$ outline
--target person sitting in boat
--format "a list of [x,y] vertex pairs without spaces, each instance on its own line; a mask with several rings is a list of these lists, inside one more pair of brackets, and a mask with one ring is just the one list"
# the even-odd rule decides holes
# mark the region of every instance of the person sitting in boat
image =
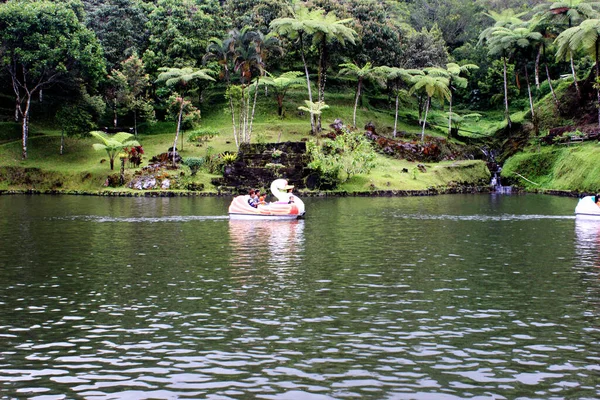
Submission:
[[288,185],[285,187],[287,190],[288,195],[289,193],[289,199],[288,204],[290,204],[294,203],[294,196],[292,193],[294,186],[292,185]]
[[265,205],[267,204],[266,199],[266,194],[260,194],[259,192],[258,199],[258,204],[261,205]]
[[256,208],[257,208],[258,202],[258,198],[256,192],[252,189],[249,190],[249,195],[248,204],[253,207]]
[[597,204],[600,208],[600,194],[596,194],[595,198],[596,206]]

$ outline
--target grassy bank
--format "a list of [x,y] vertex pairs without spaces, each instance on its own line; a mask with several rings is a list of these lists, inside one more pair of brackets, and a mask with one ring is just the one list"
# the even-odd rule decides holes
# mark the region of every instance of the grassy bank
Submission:
[[502,177],[508,182],[515,183],[529,190],[552,190],[586,192],[600,192],[600,147],[596,141],[568,145],[543,147],[538,151],[534,148],[516,155],[507,160],[502,171]]
[[[118,173],[119,161],[115,160],[115,170],[111,171],[106,153],[93,150],[92,145],[95,141],[91,138],[65,138],[63,155],[60,154],[61,130],[44,125],[34,124],[28,147],[29,155],[27,160],[21,160],[20,130],[13,124],[0,124],[0,190],[46,190],[94,192],[107,190],[104,186],[107,176]],[[422,190],[434,187],[454,187],[464,185],[485,185],[489,180],[489,172],[482,161],[460,161],[425,164],[425,172],[418,170],[417,163],[378,155],[377,166],[369,175],[356,175],[336,190],[349,193],[383,191]],[[265,97],[259,100],[253,130],[252,142],[259,143],[309,140],[310,123],[308,116],[297,112],[297,106],[302,103],[302,95],[292,93],[286,100],[286,113],[283,118],[278,117],[275,104],[271,98]],[[203,144],[192,143],[187,140],[187,133],[183,132],[177,146],[181,157],[205,157],[209,152],[214,153],[236,150],[231,127],[231,116],[224,111],[225,105],[213,100],[213,104],[202,111],[202,128],[217,130],[219,134]],[[173,122],[161,122],[151,126],[142,126],[138,139],[145,151],[141,167],[146,166],[151,157],[165,152],[173,145],[175,126]],[[393,110],[371,106],[367,101],[357,112],[357,125],[359,130],[368,122],[374,122],[380,133],[391,132],[393,125]],[[329,97],[332,107],[323,113],[323,125],[325,129],[337,118],[342,118],[346,123],[351,122],[353,93],[332,93]],[[189,183],[202,184],[206,193],[216,193],[218,189],[209,182],[215,176],[203,170],[193,177],[184,166],[181,170],[168,172],[180,184],[171,189],[179,190]],[[406,139],[418,138],[420,134],[417,112],[409,108],[400,111],[399,128]],[[488,134],[498,118],[495,114],[480,124],[466,125],[465,129],[479,136]],[[442,123],[442,114],[434,111],[430,116],[432,122],[440,121],[439,127],[432,125],[426,133],[433,136],[445,136],[446,127]],[[132,176],[136,170],[127,166],[125,175]],[[129,191],[127,187],[108,190]]]

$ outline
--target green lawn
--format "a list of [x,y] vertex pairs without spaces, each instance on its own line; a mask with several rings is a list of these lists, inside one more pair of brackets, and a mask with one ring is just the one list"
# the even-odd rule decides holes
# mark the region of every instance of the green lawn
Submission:
[[[33,124],[28,147],[28,160],[21,160],[20,130],[15,128],[15,124],[0,125],[0,168],[11,167],[38,169],[42,171],[28,170],[28,174],[50,174],[50,178],[40,177],[41,181],[49,179],[55,183],[60,181],[60,188],[67,190],[101,190],[107,175],[118,172],[119,160],[115,160],[115,171],[110,171],[107,153],[93,150],[94,139],[88,138],[65,138],[64,154],[60,155],[60,131]],[[416,172],[416,163],[378,156],[378,167],[368,175],[354,177],[339,189],[347,191],[396,190],[425,189],[434,186],[445,186],[452,182],[472,182],[486,177],[487,169],[472,166],[482,162],[467,161],[442,163],[427,165],[427,173]],[[290,94],[286,99],[284,118],[278,117],[276,103],[272,97],[259,96],[253,126],[252,143],[296,141],[311,139],[309,116],[296,112],[297,108],[305,100],[301,91]],[[202,144],[189,142],[185,130],[176,146],[182,157],[201,157],[206,155],[209,147],[212,152],[236,151],[232,130],[231,117],[225,104],[216,102],[216,97],[207,96],[214,102],[202,110],[201,128],[217,129],[219,135]],[[172,146],[175,135],[175,124],[171,122],[161,122],[154,125],[140,125],[138,139],[145,151],[142,166],[146,165],[152,156],[165,152]],[[322,123],[324,131],[329,130],[329,126],[336,118],[340,118],[348,125],[352,125],[353,101],[353,92],[331,94],[327,100],[331,102],[331,107],[322,113]],[[357,112],[357,128],[362,129],[367,122],[374,122],[379,132],[392,132],[394,120],[393,108],[385,109],[371,107],[366,98]],[[418,118],[416,110],[402,109],[398,123],[398,130],[408,132],[410,137],[416,138],[420,137],[421,127],[414,123]],[[201,170],[193,179],[195,183],[204,183],[207,191],[217,190],[209,183],[212,176]],[[476,131],[483,135],[488,134],[489,124],[480,123],[471,125],[465,125],[465,129]],[[4,180],[0,169],[0,189],[23,188],[23,184],[10,185]],[[427,129],[426,134],[436,136],[445,136],[445,128]],[[432,122],[441,111],[434,110],[430,115]],[[133,170],[127,167],[127,174],[133,174]],[[53,185],[47,182],[37,186]]]

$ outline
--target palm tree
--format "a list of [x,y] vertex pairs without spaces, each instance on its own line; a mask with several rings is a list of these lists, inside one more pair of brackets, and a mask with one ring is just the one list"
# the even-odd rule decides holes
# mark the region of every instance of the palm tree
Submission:
[[[325,91],[326,75],[328,65],[328,44],[336,41],[344,47],[347,41],[355,45],[355,37],[358,36],[356,31],[345,25],[352,21],[352,18],[343,19],[339,20],[333,11],[321,16],[316,22],[313,38],[313,43],[318,47],[319,51],[318,80],[318,101],[324,103],[325,101],[324,95]],[[317,131],[321,131],[321,117],[319,113],[317,124]]]
[[356,130],[356,113],[359,100],[361,94],[362,84],[365,79],[381,79],[381,71],[375,67],[373,67],[371,63],[367,62],[363,67],[359,67],[356,63],[346,63],[340,64],[341,69],[338,74],[351,76],[357,78],[357,88],[356,92],[354,108],[353,113],[353,126]]
[[511,27],[512,26],[520,26],[524,22],[519,18],[526,13],[516,13],[511,9],[507,9],[499,13],[492,11],[485,14],[494,20],[495,22],[493,26],[485,29],[479,36],[479,40],[478,44],[482,44],[483,42],[487,42],[489,49],[489,54],[493,56],[501,56],[503,63],[504,93],[505,113],[508,127],[511,127],[510,115],[509,111],[508,98],[507,65],[508,50],[511,46],[508,46],[499,39],[494,34],[498,29]]
[[[584,21],[578,26],[569,28],[563,32],[556,38],[555,42],[558,46],[556,54],[556,59],[564,59],[570,52],[573,53],[581,49],[593,57],[595,61],[596,82],[600,77],[599,53],[600,51],[600,19],[589,19]],[[600,87],[597,88],[598,112],[598,122],[600,127]]]
[[[328,58],[327,55],[327,44],[335,40],[344,46],[346,41],[354,43],[357,33],[351,28],[345,25],[353,19],[348,19],[338,20],[334,13],[325,14],[322,9],[309,10],[308,7],[300,6],[293,10],[293,17],[280,18],[273,20],[270,24],[271,30],[275,33],[293,39],[298,39],[300,45],[301,55],[304,66],[309,97],[309,100],[312,104],[313,100],[307,62],[306,63],[304,43],[305,37],[312,35],[313,43],[319,48],[318,85],[318,102],[324,103],[325,72]],[[311,120],[311,131],[314,135],[320,128],[320,119],[319,117],[318,127],[314,126],[316,121]]]
[[448,63],[446,66],[449,76],[449,88],[451,92],[451,96],[449,102],[448,134],[448,138],[451,136],[452,126],[452,121],[450,115],[452,115],[453,95],[453,89],[458,88],[464,88],[467,86],[468,82],[467,78],[464,76],[473,70],[479,69],[478,65],[472,64],[466,64],[461,66],[455,63]]
[[490,39],[490,51],[494,48],[500,51],[505,51],[510,55],[514,57],[517,62],[521,62],[525,74],[532,117],[534,117],[534,112],[532,95],[527,66],[527,57],[532,54],[531,50],[542,38],[541,33],[532,31],[529,27],[519,27],[511,26],[509,27],[498,27],[492,34],[492,39]]
[[274,89],[276,100],[277,98],[278,110],[278,114],[281,118],[283,115],[283,102],[288,90],[294,88],[302,86],[304,80],[300,76],[304,73],[297,71],[291,71],[280,74],[282,75],[275,78],[270,76],[266,76],[262,79],[261,83]]
[[[232,61],[235,45],[235,41],[237,37],[237,31],[230,31],[225,39],[213,38],[210,39],[206,49],[206,54],[202,57],[203,64],[205,64],[209,61],[216,61],[220,68],[220,78],[225,80],[227,90],[231,87],[230,66]],[[232,120],[233,134],[237,146],[238,142],[238,137],[236,129],[235,114],[233,100],[232,96],[227,96],[229,101],[229,106]]]
[[[321,18],[323,11],[318,9],[310,10],[306,7],[298,7],[292,11],[293,17],[278,18],[270,22],[270,28],[272,32],[289,38],[293,40],[297,39],[300,46],[300,52],[304,68],[306,79],[309,100],[312,104],[313,100],[308,67],[305,54],[305,36],[314,34],[316,21]],[[315,122],[311,117],[311,133],[316,134]]]
[[399,102],[399,97],[402,90],[402,83],[407,83],[412,82],[413,77],[417,75],[424,75],[424,71],[417,69],[406,69],[397,67],[381,66],[382,67],[377,67],[385,76],[388,81],[392,82],[394,95],[395,95],[395,115],[394,122],[393,137],[396,137],[397,133],[397,126]]
[[180,68],[170,68],[164,67],[159,69],[160,73],[156,81],[158,83],[164,83],[165,86],[173,90],[180,89],[183,95],[177,97],[180,104],[177,120],[176,133],[173,146],[173,164],[175,167],[175,162],[176,146],[180,131],[185,102],[184,95],[188,92],[195,81],[205,80],[214,81],[214,79],[209,74],[213,71],[206,69],[200,69],[188,67]]
[[251,36],[253,45],[254,45],[256,56],[256,65],[255,69],[259,72],[255,80],[255,90],[248,135],[248,142],[252,132],[252,125],[254,117],[258,91],[259,79],[264,76],[266,72],[265,67],[268,56],[272,54],[283,56],[283,50],[280,44],[280,40],[276,37],[272,35],[265,35],[260,31],[253,31]]
[[448,112],[447,114],[449,119],[454,127],[457,133],[458,133],[461,124],[467,120],[474,119],[472,120],[478,121],[479,119],[482,115],[478,113],[471,113],[462,115],[452,112]]
[[113,135],[107,135],[106,133],[99,131],[92,131],[89,135],[101,141],[101,143],[94,143],[93,148],[98,151],[105,150],[109,156],[110,169],[114,171],[114,160],[119,153],[126,147],[141,146],[136,140],[132,140],[133,134],[123,132],[119,132]]
[[438,76],[434,74],[426,74],[414,76],[413,81],[414,83],[409,92],[411,94],[418,92],[424,92],[427,96],[425,113],[423,121],[421,138],[421,142],[424,142],[425,129],[427,116],[431,101],[432,98],[437,98],[442,104],[445,99],[450,100],[451,94],[449,87],[449,78],[442,76]]
[[[560,25],[567,25],[568,29],[572,27],[574,22],[577,23],[586,19],[598,18],[599,14],[600,2],[590,2],[583,0],[550,0],[537,6],[533,10],[540,19],[540,23],[548,22]],[[572,76],[578,97],[580,97],[580,91],[577,79],[572,52],[567,54],[570,63]]]

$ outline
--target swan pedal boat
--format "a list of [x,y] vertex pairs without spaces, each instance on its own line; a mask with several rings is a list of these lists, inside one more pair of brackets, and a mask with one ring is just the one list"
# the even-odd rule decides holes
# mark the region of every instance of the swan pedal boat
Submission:
[[[251,196],[245,195],[236,196],[232,201],[229,207],[229,213],[230,219],[262,219],[291,220],[303,218],[305,214],[305,209],[303,201],[293,194],[285,191],[288,188],[292,188],[285,179],[279,179],[272,182],[271,187],[271,192],[279,201],[264,204],[260,204],[256,207],[251,206],[248,201]],[[289,199],[292,195],[294,202],[290,203]]]
[[596,201],[596,196],[585,196],[587,197],[580,198],[578,203],[575,209],[576,216],[588,217],[595,218],[593,217],[600,219],[600,207],[596,204],[595,199]]

